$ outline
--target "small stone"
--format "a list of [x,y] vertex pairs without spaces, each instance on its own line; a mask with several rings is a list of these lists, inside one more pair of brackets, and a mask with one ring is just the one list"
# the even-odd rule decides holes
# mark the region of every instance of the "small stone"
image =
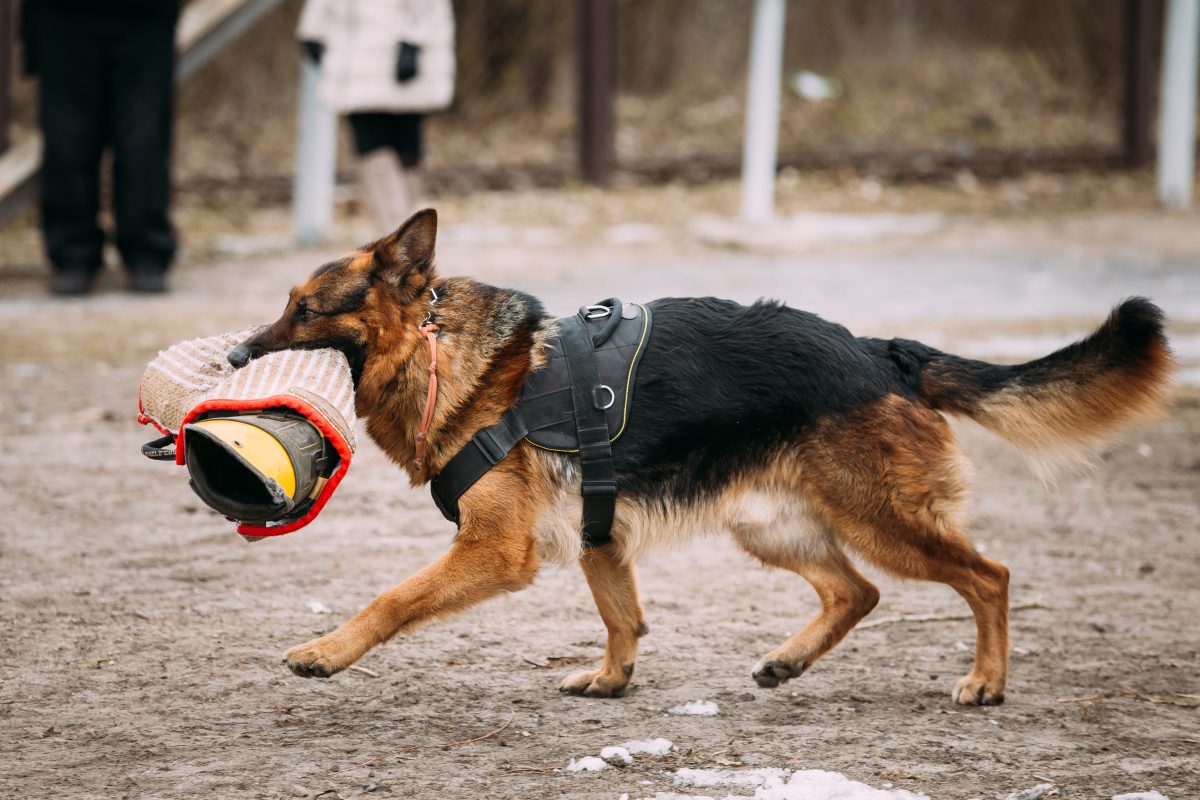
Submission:
[[305,788],[299,785],[293,785],[290,789],[290,794],[295,797],[307,798],[310,792]]
[[1104,633],[1109,630],[1109,626],[1105,623],[1101,621],[1092,621],[1090,624],[1093,629],[1099,632]]
[[336,773],[339,771],[340,767],[338,764],[332,764],[328,770],[331,773]]

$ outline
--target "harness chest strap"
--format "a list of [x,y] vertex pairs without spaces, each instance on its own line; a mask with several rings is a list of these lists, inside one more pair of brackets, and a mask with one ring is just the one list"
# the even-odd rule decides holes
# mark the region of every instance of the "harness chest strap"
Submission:
[[583,318],[577,315],[563,321],[560,332],[568,369],[579,445],[583,506],[583,531],[585,546],[596,547],[611,542],[611,528],[615,514],[617,488],[608,427],[604,412],[597,404],[596,395],[601,383],[591,335]]

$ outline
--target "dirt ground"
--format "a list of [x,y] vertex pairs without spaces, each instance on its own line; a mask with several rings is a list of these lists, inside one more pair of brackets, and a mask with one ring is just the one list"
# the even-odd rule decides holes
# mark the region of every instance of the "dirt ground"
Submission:
[[[532,587],[379,646],[359,663],[371,673],[348,671],[325,681],[294,678],[279,661],[285,649],[333,629],[377,594],[445,552],[454,529],[364,437],[346,480],[316,524],[279,539],[249,546],[190,493],[182,469],[142,459],[136,449],[154,435],[134,422],[137,383],[146,360],[172,342],[276,317],[288,285],[339,248],[246,256],[194,255],[179,265],[175,293],[163,299],[129,298],[110,274],[96,298],[69,302],[46,299],[37,265],[0,270],[0,796],[57,798],[387,796],[428,798],[653,797],[658,793],[752,794],[750,789],[687,789],[672,784],[679,767],[825,769],[868,783],[923,792],[936,800],[998,797],[1050,782],[1061,798],[1108,798],[1123,792],[1156,790],[1174,800],[1200,797],[1200,430],[1195,390],[1181,389],[1168,417],[1118,436],[1092,471],[1043,487],[1010,447],[973,427],[960,427],[964,448],[977,466],[974,536],[981,549],[1013,570],[1012,658],[1007,703],[997,708],[957,708],[948,697],[955,679],[969,670],[975,635],[969,619],[883,622],[903,614],[966,615],[966,605],[947,587],[898,581],[872,572],[884,595],[872,627],[856,631],[810,672],[779,690],[758,689],[749,667],[817,612],[816,593],[794,574],[762,568],[718,537],[651,557],[637,567],[649,625],[632,690],[624,699],[600,701],[558,694],[560,679],[601,656],[605,632],[579,570],[546,571]],[[664,240],[624,250],[596,236],[551,247],[447,240],[441,270],[547,289],[552,311],[604,296],[602,264],[626,281],[662,264],[653,287],[713,275],[713,284],[790,298],[803,294],[793,274],[744,253],[706,250],[668,230]],[[1013,263],[1129,246],[1146,256],[1146,276],[1200,271],[1196,217],[1164,218],[1137,211],[1050,219],[973,219],[921,240],[834,247],[811,258],[848,258],[883,282],[897,253],[969,259],[1005,250]],[[876,334],[965,336],[961,331],[1072,331],[1105,313],[1102,304],[1091,317],[1011,314],[888,322],[864,309],[851,322]],[[567,763],[613,744],[668,737],[679,750],[593,773],[567,773]],[[675,716],[665,710],[691,699],[718,703],[716,717]],[[593,201],[560,197],[563,219]],[[1173,331],[1194,337],[1197,320],[1181,319]],[[504,727],[503,732],[475,743],[439,748]],[[843,295],[867,290],[848,272]],[[463,204],[449,212],[465,225],[473,210]],[[509,198],[541,209],[553,200]],[[418,745],[399,758],[370,759]]]

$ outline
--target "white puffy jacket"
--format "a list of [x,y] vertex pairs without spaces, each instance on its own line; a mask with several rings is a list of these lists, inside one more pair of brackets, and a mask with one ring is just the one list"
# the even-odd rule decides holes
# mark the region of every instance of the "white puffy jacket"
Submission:
[[[324,44],[319,97],[329,109],[341,112],[424,112],[444,108],[452,102],[455,81],[454,18],[450,0],[307,0],[296,33],[301,41],[318,41]],[[417,76],[402,83],[394,77],[400,42],[406,42],[420,48]]]

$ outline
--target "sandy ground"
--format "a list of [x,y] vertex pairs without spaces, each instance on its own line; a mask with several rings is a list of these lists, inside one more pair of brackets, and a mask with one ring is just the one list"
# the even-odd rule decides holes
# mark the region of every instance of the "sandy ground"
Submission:
[[[360,663],[380,677],[350,671],[325,681],[296,679],[279,662],[284,649],[335,628],[378,593],[445,552],[454,530],[365,438],[348,477],[316,524],[276,541],[247,545],[189,492],[182,469],[144,460],[136,450],[152,433],[133,422],[138,377],[146,360],[173,341],[275,318],[288,285],[339,249],[185,258],[166,299],[130,298],[109,274],[96,298],[66,302],[44,297],[40,267],[0,269],[0,727],[0,791],[11,797],[246,797],[383,795],[421,797],[653,797],[657,792],[751,795],[751,789],[686,789],[672,784],[679,767],[823,769],[940,798],[992,798],[1051,782],[1061,798],[1095,798],[1154,789],[1175,800],[1200,796],[1200,709],[1200,558],[1200,402],[1183,386],[1169,416],[1118,436],[1092,471],[1044,488],[1008,446],[970,426],[960,432],[976,468],[975,541],[1013,571],[1014,611],[1009,699],[999,708],[967,709],[950,703],[950,687],[969,667],[975,627],[966,619],[887,623],[855,632],[803,678],[775,691],[756,688],[749,667],[817,612],[816,594],[799,577],[755,565],[719,537],[638,564],[649,625],[633,689],[625,699],[602,701],[559,695],[557,683],[601,655],[605,633],[579,570],[548,571],[532,587],[378,647]],[[557,314],[612,293],[629,300],[704,290],[748,300],[769,293],[876,335],[920,335],[948,349],[994,347],[999,358],[1088,328],[1124,293],[1145,291],[1168,307],[1184,362],[1200,325],[1200,247],[1195,216],[1166,217],[1140,210],[1029,218],[956,218],[932,236],[769,252],[703,246],[667,220],[659,233],[625,245],[606,228],[529,221],[553,196],[508,197],[535,210],[507,217],[464,205],[449,210],[441,270],[538,290]],[[868,622],[905,614],[964,615],[967,607],[950,589],[874,575],[884,599]],[[679,749],[594,773],[567,773],[568,761],[629,740],[668,737]],[[689,699],[715,701],[716,717],[681,717],[665,711]],[[588,198],[558,197],[562,219],[591,213]],[[471,745],[436,747],[485,735],[510,721],[502,733]],[[263,248],[264,233],[250,231],[242,249]],[[370,759],[421,744],[401,758]]]

